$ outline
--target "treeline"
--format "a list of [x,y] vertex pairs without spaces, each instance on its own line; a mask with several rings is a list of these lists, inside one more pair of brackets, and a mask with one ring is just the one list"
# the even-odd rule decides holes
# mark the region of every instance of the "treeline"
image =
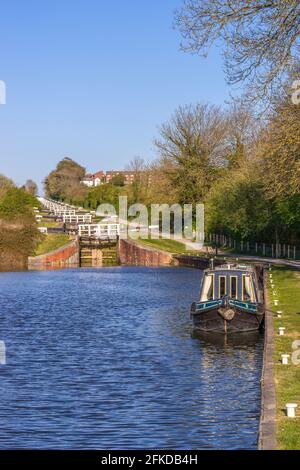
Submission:
[[129,165],[136,176],[134,184],[125,187],[116,181],[93,189],[84,188],[79,182],[86,170],[70,160],[64,160],[46,180],[46,193],[52,197],[73,202],[94,209],[102,202],[117,204],[119,194],[127,194],[131,202],[150,203],[206,203],[206,231],[243,240],[297,244],[300,240],[300,73],[299,57],[300,37],[299,23],[300,0],[290,0],[286,2],[263,2],[255,0],[188,0],[176,13],[175,22],[183,37],[182,47],[186,51],[205,55],[215,42],[224,54],[225,75],[229,84],[239,84],[243,86],[243,94],[239,101],[235,100],[231,107],[225,109],[207,104],[201,104],[179,107],[169,121],[162,125],[155,143],[158,153],[157,161],[149,165],[138,158]]
[[85,173],[85,169],[70,159],[64,159],[46,179],[45,184],[47,196],[76,204],[94,210],[100,203],[111,203],[118,207],[118,196],[127,195],[130,203],[142,203],[148,206],[152,203],[206,203],[206,231],[230,236],[237,239],[255,241],[298,243],[300,238],[300,106],[292,103],[290,96],[286,95],[275,101],[272,110],[264,120],[258,118],[256,114],[242,105],[234,105],[228,110],[206,104],[181,107],[176,111],[169,121],[161,126],[159,135],[155,142],[158,153],[157,161],[147,165],[142,159],[136,159],[127,166],[136,175],[133,185],[124,186],[120,180],[94,188],[86,188],[80,182]]
[[96,209],[101,203],[108,203],[113,205],[118,209],[119,196],[126,195],[130,204],[137,202],[149,203],[150,179],[151,169],[142,159],[138,158],[134,159],[127,168],[134,174],[134,180],[132,184],[126,185],[122,175],[117,175],[113,177],[110,183],[105,183],[99,186],[90,188],[81,183],[81,181],[86,173],[86,169],[70,158],[65,158],[57,164],[55,169],[44,180],[45,194],[52,199],[77,205],[89,209]]
[[27,258],[34,250],[41,238],[41,234],[38,230],[36,221],[33,210],[33,207],[40,205],[35,197],[36,185],[30,180],[21,188],[16,187],[12,180],[11,180],[0,174],[0,270],[11,270],[22,269],[27,266]]

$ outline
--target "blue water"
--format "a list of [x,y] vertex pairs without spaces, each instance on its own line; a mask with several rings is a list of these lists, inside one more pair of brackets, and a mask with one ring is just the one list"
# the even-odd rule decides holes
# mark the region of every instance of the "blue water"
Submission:
[[259,334],[225,342],[223,337],[212,339],[193,335],[190,325],[189,308],[192,301],[197,297],[201,272],[193,269],[169,268],[118,268],[112,268],[13,273],[0,273],[0,340],[5,341],[7,365],[0,365],[0,449],[133,449],[137,448],[200,449],[254,449],[256,445],[260,407],[260,385],[263,339]]

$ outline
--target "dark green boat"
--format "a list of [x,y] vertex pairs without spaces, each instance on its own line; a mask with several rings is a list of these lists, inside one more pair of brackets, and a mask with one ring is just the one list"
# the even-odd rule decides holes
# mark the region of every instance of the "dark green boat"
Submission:
[[191,312],[191,316],[194,328],[205,332],[228,333],[248,332],[258,330],[263,327],[264,321],[264,302],[263,279],[263,266],[237,265],[228,264],[214,268],[205,270],[201,283],[200,296],[200,301],[192,303]]

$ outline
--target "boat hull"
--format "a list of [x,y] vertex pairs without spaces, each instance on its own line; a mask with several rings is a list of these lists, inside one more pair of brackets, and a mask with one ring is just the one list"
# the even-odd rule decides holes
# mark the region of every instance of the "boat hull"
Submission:
[[219,308],[214,308],[210,310],[198,312],[194,310],[192,305],[191,316],[193,321],[193,325],[195,329],[200,331],[227,334],[235,333],[256,331],[262,328],[264,324],[264,313],[255,313],[239,309],[235,309],[234,314],[230,319],[225,319],[226,315],[222,315]]

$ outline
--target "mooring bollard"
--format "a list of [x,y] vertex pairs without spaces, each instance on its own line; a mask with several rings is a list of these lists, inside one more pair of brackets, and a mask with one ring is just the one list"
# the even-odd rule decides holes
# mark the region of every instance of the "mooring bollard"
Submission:
[[285,334],[285,329],[287,328],[283,327],[279,327],[279,335],[282,336]]
[[287,405],[286,403],[287,416],[290,418],[295,418],[296,416],[296,409],[298,405],[293,403],[288,403]]
[[281,356],[282,360],[282,364],[284,365],[288,365],[289,364],[288,360],[290,356],[289,354],[282,354]]

